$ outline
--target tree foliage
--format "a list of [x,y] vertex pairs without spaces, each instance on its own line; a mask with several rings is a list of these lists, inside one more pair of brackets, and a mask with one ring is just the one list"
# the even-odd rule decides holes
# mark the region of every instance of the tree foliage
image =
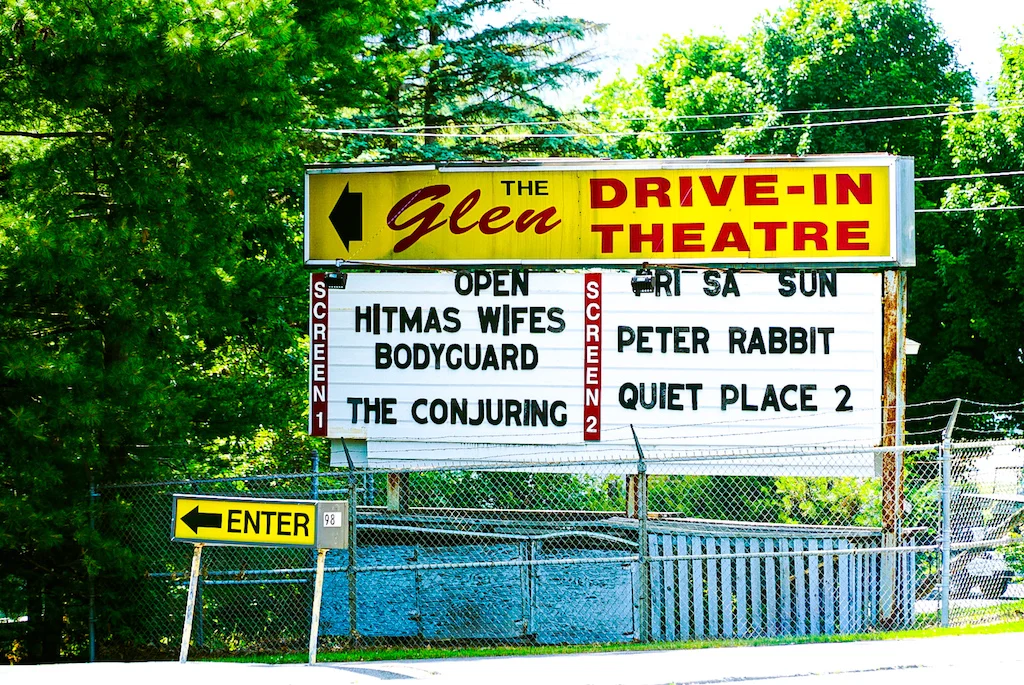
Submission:
[[[543,97],[570,83],[589,80],[597,74],[586,67],[593,57],[588,50],[575,50],[575,43],[603,29],[602,25],[572,17],[517,17],[503,23],[495,21],[496,13],[507,9],[512,0],[437,0],[396,19],[389,29],[370,43],[365,58],[376,76],[359,111],[343,110],[323,123],[327,128],[398,128],[395,135],[347,137],[334,155],[345,160],[410,159],[438,160],[593,154],[594,146],[573,136],[574,128],[564,121],[564,114]],[[526,137],[530,133],[541,133],[548,137]],[[484,134],[482,138],[459,136]]]
[[757,106],[753,86],[744,78],[742,46],[720,36],[689,36],[678,40],[665,37],[657,48],[652,63],[639,67],[637,78],[631,81],[621,78],[599,89],[588,101],[606,120],[605,127],[622,136],[618,138],[617,151],[621,156],[639,157],[690,156],[724,152],[724,135],[710,132],[731,128],[736,120],[734,116],[717,116],[748,112]]
[[[969,177],[927,185],[936,188],[925,199],[925,208],[954,210],[918,224],[918,263],[911,282],[911,336],[925,342],[915,364],[910,367],[914,399],[961,396],[992,403],[1019,403],[1024,379],[1024,252],[1024,231],[1019,210],[993,208],[1024,206],[1024,182],[1018,172],[1024,168],[1024,146],[1021,141],[1024,120],[1017,107],[1024,93],[1024,38],[1019,33],[1001,46],[1002,72],[993,94],[996,107],[970,116],[950,117],[944,129],[948,163],[951,174]],[[1019,424],[1018,417],[1011,416],[1002,424]],[[999,428],[991,425],[976,428]]]
[[941,122],[936,119],[853,125],[845,122],[864,118],[875,107],[932,105],[970,100],[971,74],[957,64],[953,49],[921,0],[794,0],[786,9],[759,17],[750,33],[733,42],[718,35],[663,40],[651,64],[642,68],[634,81],[617,81],[599,90],[590,103],[608,117],[643,117],[635,122],[620,122],[618,131],[637,131],[639,137],[624,137],[618,149],[624,154],[651,156],[687,156],[697,154],[802,154],[880,152],[916,156],[928,167],[943,157]]
[[[542,95],[567,83],[591,77],[588,54],[574,43],[601,28],[592,22],[564,17],[496,21],[491,13],[508,7],[506,0],[6,0],[0,11],[0,322],[0,613],[30,617],[29,661],[81,654],[87,582],[113,579],[135,562],[116,541],[93,530],[90,519],[116,515],[89,496],[91,484],[305,467],[308,444],[304,429],[306,281],[301,268],[301,182],[303,162],[507,157],[604,153],[586,138],[524,137],[522,133],[569,134],[573,129]],[[1000,107],[972,116],[854,124],[874,107],[924,107],[900,113],[934,113],[949,103],[970,101],[971,81],[921,0],[795,0],[785,11],[763,17],[737,42],[719,36],[666,39],[635,80],[617,79],[590,100],[618,142],[614,154],[628,157],[721,154],[888,152],[916,157],[918,175],[1005,173],[1024,169],[1023,116],[1015,107],[1024,97],[1024,38],[1015,35],[1002,47],[1003,73],[993,95]],[[911,273],[910,335],[924,344],[909,369],[912,401],[960,395],[996,402],[1017,402],[1024,379],[1024,233],[1016,210],[919,215],[918,266]],[[656,507],[717,517],[863,523],[875,519],[877,493],[856,480],[665,478],[651,485]],[[485,477],[458,484],[459,501],[501,506],[605,507],[624,499],[616,483],[561,476],[525,476],[505,481]],[[1024,205],[1022,176],[978,176],[946,183],[918,183],[918,207],[973,210]],[[315,136],[309,129],[402,126],[409,136]],[[482,140],[440,137],[460,132],[499,134]]]
[[[586,77],[584,52],[562,57],[561,48],[597,26],[563,17],[479,28],[479,14],[506,5],[500,1],[391,0],[4,0],[0,13],[0,276],[0,526],[0,613],[29,616],[28,661],[82,654],[87,582],[113,579],[134,561],[115,540],[94,532],[90,520],[117,516],[89,493],[91,486],[114,482],[228,474],[262,469],[305,469],[309,446],[305,431],[306,276],[301,269],[302,163],[360,155],[358,144],[338,151],[308,130],[339,123],[342,113],[369,112],[373,121],[426,125],[558,118],[539,93],[571,78]],[[449,146],[421,141],[385,152],[392,156],[450,156]],[[457,154],[518,152],[514,145],[465,148]]]
[[[922,0],[796,0],[777,16],[761,20],[747,39],[749,49],[746,67],[763,108],[794,112],[799,124],[863,118],[874,107],[930,105],[970,100],[973,78],[957,63],[953,49]],[[759,153],[790,153],[884,152],[921,157],[923,167],[942,155],[941,125],[937,118],[853,125],[802,127],[765,131],[748,139],[749,146]],[[812,110],[850,109],[862,110],[854,113],[815,115]]]
[[[295,135],[331,79],[319,78],[318,65],[336,51],[321,51],[316,41],[327,24],[333,46],[353,46],[368,29],[332,3],[248,2],[20,0],[4,3],[0,25],[0,75],[6,96],[0,105],[0,300],[0,444],[0,580],[20,591],[3,596],[9,616],[27,612],[35,632],[27,658],[51,660],[77,646],[60,644],[65,617],[71,634],[81,635],[82,614],[63,614],[67,599],[84,596],[84,580],[125,562],[119,547],[90,530],[90,483],[252,469],[236,455],[255,457],[301,444],[305,375],[301,346],[306,310],[299,238],[301,158]],[[350,3],[368,18],[370,4]]]

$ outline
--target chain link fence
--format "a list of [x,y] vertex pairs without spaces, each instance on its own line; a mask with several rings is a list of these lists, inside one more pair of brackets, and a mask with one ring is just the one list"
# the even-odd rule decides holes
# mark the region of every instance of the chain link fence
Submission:
[[[169,539],[173,493],[349,501],[357,506],[354,551],[332,550],[327,556],[319,634],[320,650],[403,645],[573,645],[845,634],[1020,618],[1024,613],[1022,522],[1024,457],[1017,439],[962,442],[941,440],[951,412],[929,415],[923,406],[906,420],[921,439],[912,447],[872,449],[879,463],[893,457],[903,475],[901,504],[892,521],[884,510],[884,477],[776,476],[812,454],[819,463],[842,464],[852,449],[797,448],[758,455],[760,467],[752,475],[722,476],[716,463],[741,458],[720,450],[645,461],[639,454],[624,460],[564,463],[563,472],[538,472],[535,463],[391,472],[347,470],[101,487],[104,533],[117,536],[127,553],[117,602],[98,607],[99,658],[173,655],[180,643],[192,547]],[[209,546],[203,553],[191,648],[193,654],[305,652],[308,643],[316,550]],[[948,511],[948,558],[944,565],[943,512]],[[688,475],[665,473],[689,460]]]

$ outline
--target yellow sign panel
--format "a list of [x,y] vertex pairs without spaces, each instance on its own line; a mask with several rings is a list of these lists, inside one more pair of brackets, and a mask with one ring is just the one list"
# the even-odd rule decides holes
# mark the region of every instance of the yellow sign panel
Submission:
[[208,544],[222,544],[315,547],[317,528],[316,503],[311,501],[276,500],[175,495],[173,509],[172,540]]
[[619,163],[581,160],[577,163],[487,166],[354,167],[310,169],[307,174],[306,263],[329,265],[340,261],[426,264],[565,263],[581,264],[692,263],[904,263],[908,240],[912,256],[912,160],[882,155],[744,161],[733,158]]

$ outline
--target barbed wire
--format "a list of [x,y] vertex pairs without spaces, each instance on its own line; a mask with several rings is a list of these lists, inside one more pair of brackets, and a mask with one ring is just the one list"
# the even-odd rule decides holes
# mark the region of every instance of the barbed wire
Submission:
[[968,399],[961,399],[962,403],[966,404],[970,404],[978,406],[986,406],[999,408],[1016,407],[1020,407],[1024,410],[1024,401],[1004,404],[992,403]]
[[[535,433],[502,431],[498,433],[476,434],[475,439],[512,438],[535,437],[537,441],[534,446],[546,445],[542,438],[573,436],[579,433],[579,428],[545,432],[542,437]],[[761,426],[782,421],[792,421],[794,417],[783,415],[745,419],[741,425],[732,419],[701,422],[700,427],[749,426],[753,424]],[[133,444],[132,449],[168,449],[194,447],[223,447],[218,442],[181,443],[177,442],[164,444]],[[431,442],[452,441],[464,441],[465,435],[444,434],[431,437],[418,451],[445,451],[448,447],[426,447]],[[954,404],[957,398],[903,404],[905,414],[915,409]],[[905,415],[903,421],[907,424],[929,420],[948,419],[951,413],[934,413],[923,416]],[[999,413],[1014,414],[1024,414],[1024,402],[1003,405],[960,399],[964,403],[1001,408],[1008,407],[1021,407],[1021,411]],[[602,433],[623,434],[622,441],[632,440],[628,425],[603,427]],[[679,431],[693,429],[692,424],[673,424],[655,427],[645,426],[641,430]],[[941,428],[937,427],[932,431],[905,431],[903,435],[924,435],[941,432]],[[959,416],[990,416],[993,412],[969,412],[960,411]],[[780,430],[788,432],[821,428],[819,423],[816,427],[788,427]],[[879,418],[879,424],[885,426],[892,426],[897,419]],[[882,404],[880,408],[883,414],[895,410],[898,406]],[[854,413],[876,412],[879,408],[853,409]],[[731,433],[718,433],[700,437],[720,437],[732,435]],[[769,434],[775,431],[768,430],[753,434]],[[383,442],[408,442],[408,440],[381,441]],[[849,422],[834,425],[849,426]],[[484,445],[501,443],[479,443]],[[397,450],[405,453],[411,450]]]
[[1014,176],[1024,175],[1024,171],[1018,170],[1013,171],[993,172],[951,175],[928,177],[916,177],[914,182],[925,182],[955,180],[964,180],[968,179],[997,177]]
[[1005,205],[1003,206],[953,208],[949,207],[940,208],[916,209],[914,213],[945,213],[968,212],[999,211],[1011,211],[1024,209],[1024,205]]

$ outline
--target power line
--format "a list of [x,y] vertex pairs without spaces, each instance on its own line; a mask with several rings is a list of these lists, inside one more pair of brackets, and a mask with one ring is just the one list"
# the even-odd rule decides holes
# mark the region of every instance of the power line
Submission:
[[[663,131],[612,131],[545,133],[514,132],[498,133],[430,133],[431,137],[446,139],[515,139],[519,140],[538,139],[612,138],[666,136],[683,136],[726,133],[742,133],[834,127],[940,118],[970,114],[982,111],[978,109],[955,112],[948,112],[865,119],[756,126]],[[331,135],[365,135],[398,138],[415,138],[424,135],[421,131],[380,131],[355,128],[351,129],[309,129],[313,132]]]
[[929,177],[920,177],[913,179],[917,182],[946,181],[949,180],[959,180],[977,178],[1012,176],[1024,175],[1024,171],[1005,171],[1003,172],[975,173],[971,174],[953,175]]
[[[429,131],[434,138],[465,139],[561,139],[591,137],[633,137],[664,135],[690,135],[732,132],[749,132],[847,126],[857,124],[883,123],[948,117],[979,113],[985,111],[1024,109],[1024,101],[1013,101],[1000,105],[987,105],[983,108],[972,102],[973,109],[912,115],[849,120],[725,128],[666,131],[619,131],[548,133],[443,133],[441,129],[465,129],[481,124],[417,127],[412,126],[335,129],[320,128],[303,130],[328,135],[360,135],[394,137],[418,137]],[[732,113],[671,115],[663,118],[649,117],[638,117],[604,120],[597,122],[586,120],[586,123],[610,123],[626,121],[676,120],[716,118],[733,118],[766,115],[782,116],[802,114],[856,112],[957,106],[957,103],[933,103],[914,105],[896,105],[850,108],[835,108],[812,110],[786,110],[778,112],[744,112]],[[1024,175],[1024,171],[1004,171],[914,178],[915,182],[930,182],[1018,176]],[[986,211],[1011,211],[1024,209],[1022,205],[990,207],[917,209],[914,213],[944,213]],[[578,123],[562,120],[546,122],[500,122],[486,123],[488,127],[503,126],[533,126]]]
[[[1022,101],[1011,101],[1001,105],[994,105],[984,102],[953,102],[918,104],[882,105],[876,106],[786,110],[777,111],[767,110],[738,112],[691,114],[665,114],[645,116],[602,118],[595,121],[583,117],[585,123],[597,123],[602,124],[630,122],[662,121],[676,121],[702,119],[735,118],[766,116],[786,116],[812,114],[831,114],[857,112],[925,109],[941,107],[945,108],[966,106],[978,109],[980,105],[986,105],[988,109],[995,110],[1015,104],[1022,104]],[[357,130],[367,132],[417,132],[421,134],[448,129],[463,129],[483,126],[492,127],[574,125],[580,123],[579,119],[558,119],[551,120],[489,122],[462,124],[420,125],[359,127],[333,130]]]

